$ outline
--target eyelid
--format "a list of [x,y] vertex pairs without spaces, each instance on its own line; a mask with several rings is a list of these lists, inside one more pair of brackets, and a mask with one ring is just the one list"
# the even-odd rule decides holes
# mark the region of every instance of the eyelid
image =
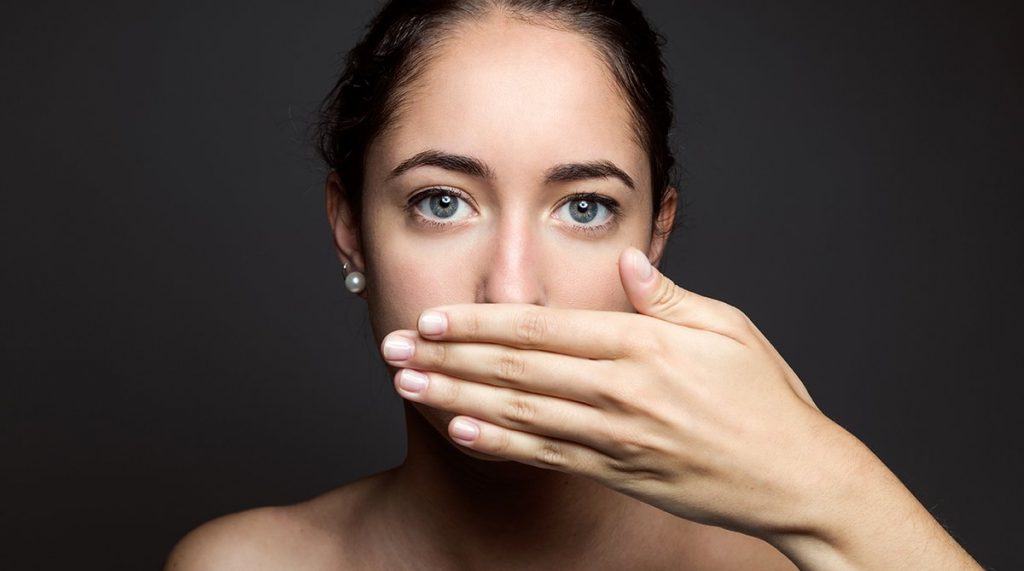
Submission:
[[408,205],[414,205],[418,203],[429,196],[447,194],[459,197],[472,204],[472,201],[468,195],[456,188],[443,185],[431,185],[413,193],[408,200]]
[[579,192],[568,195],[559,205],[559,208],[566,203],[579,200],[588,200],[598,202],[605,206],[614,213],[618,213],[621,208],[618,202],[614,199],[610,197],[593,192]]

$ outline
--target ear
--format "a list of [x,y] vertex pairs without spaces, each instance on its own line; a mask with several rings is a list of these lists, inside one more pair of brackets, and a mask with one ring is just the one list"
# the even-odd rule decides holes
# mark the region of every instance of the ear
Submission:
[[[325,207],[339,261],[343,263],[347,262],[349,271],[359,271],[365,273],[365,264],[360,237],[360,229],[353,214],[350,203],[346,198],[345,191],[338,173],[332,170],[325,181]],[[358,295],[365,298],[365,290]]]
[[678,194],[676,188],[672,186],[668,186],[662,198],[662,206],[655,224],[655,231],[647,254],[650,261],[657,268],[672,231],[676,213],[678,198]]

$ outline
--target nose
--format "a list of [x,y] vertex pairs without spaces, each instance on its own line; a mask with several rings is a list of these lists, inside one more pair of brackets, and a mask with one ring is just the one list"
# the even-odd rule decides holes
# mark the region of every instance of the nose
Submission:
[[514,214],[502,220],[497,230],[489,236],[490,243],[484,250],[484,267],[477,303],[517,303],[541,305],[546,304],[543,270],[543,255],[539,229],[531,224],[527,216]]

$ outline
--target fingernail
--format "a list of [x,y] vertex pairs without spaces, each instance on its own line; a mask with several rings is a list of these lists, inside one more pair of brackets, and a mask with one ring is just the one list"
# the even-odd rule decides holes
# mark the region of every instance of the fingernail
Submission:
[[404,390],[415,393],[421,392],[427,386],[428,380],[427,376],[414,370],[403,369],[400,373],[399,380],[399,386]]
[[452,437],[462,440],[469,441],[475,440],[479,435],[479,427],[475,423],[462,419],[456,419],[451,426]]
[[637,276],[640,280],[645,281],[650,278],[653,273],[653,268],[646,256],[638,250],[633,251],[633,262],[635,271]]
[[439,335],[444,333],[447,328],[447,318],[445,314],[437,311],[426,311],[422,313],[418,322],[418,328],[421,333],[427,335]]
[[384,359],[395,361],[402,361],[411,358],[413,354],[414,347],[412,342],[400,336],[391,336],[385,339],[383,350]]

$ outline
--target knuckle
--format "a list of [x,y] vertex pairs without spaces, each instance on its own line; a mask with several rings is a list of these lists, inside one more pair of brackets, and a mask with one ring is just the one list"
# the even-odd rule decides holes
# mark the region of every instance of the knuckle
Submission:
[[436,391],[438,393],[439,406],[450,409],[455,407],[459,401],[461,393],[461,387],[459,382],[447,382],[439,383],[444,389]]
[[568,456],[563,446],[550,440],[545,440],[535,454],[535,458],[537,462],[546,467],[563,468],[568,465]]
[[494,453],[499,455],[508,456],[512,449],[512,442],[510,434],[506,431],[501,431],[495,436],[494,441],[489,450]]
[[505,351],[498,357],[497,371],[497,375],[500,380],[508,382],[514,382],[524,378],[526,367],[526,363],[522,356],[515,352],[511,351]]
[[752,322],[746,314],[737,307],[724,302],[723,301],[720,310],[721,318],[729,330],[738,334],[751,331],[754,326]]
[[548,320],[541,312],[534,310],[528,310],[518,315],[515,320],[514,327],[514,332],[517,340],[522,343],[528,346],[533,346],[542,342],[547,335],[550,325]]
[[664,335],[645,327],[638,327],[631,330],[622,331],[622,343],[629,351],[633,355],[655,355],[660,354],[664,350],[663,343]]
[[735,306],[726,304],[728,319],[735,324],[745,326],[750,320],[744,312]]
[[645,483],[652,481],[662,481],[669,477],[670,471],[640,464],[632,459],[621,459],[610,457],[606,462],[607,468],[617,475],[617,484],[619,490],[627,493],[631,490],[642,489]]
[[435,343],[428,343],[429,350],[427,351],[429,364],[436,366],[442,367],[447,364],[449,357],[447,344],[442,342],[437,342]]
[[603,403],[617,409],[621,410],[627,408],[632,397],[628,382],[607,382],[598,385],[595,389],[595,393],[599,396]]
[[677,287],[671,280],[661,280],[653,298],[653,305],[660,310],[665,311],[671,310],[683,302],[683,300],[690,294],[687,290]]
[[629,379],[625,379],[620,382],[604,387],[600,394],[605,404],[613,410],[632,415],[637,414],[644,414],[644,411],[648,408],[645,403],[645,390],[637,383]]
[[660,474],[664,476],[665,467],[660,465],[663,458],[676,456],[671,455],[671,451],[659,443],[659,439],[647,433],[636,431],[622,431],[614,436],[615,452],[607,457],[607,461],[610,468],[615,472],[631,480],[640,481],[655,478]]
[[600,384],[594,387],[593,392],[595,399],[602,407],[611,407],[618,408],[619,399],[621,398],[616,385],[608,383],[606,384]]
[[480,333],[480,324],[478,315],[472,312],[459,316],[459,321],[462,327],[461,328],[466,335],[474,338]]
[[625,459],[632,459],[643,458],[651,454],[656,448],[650,440],[642,435],[634,431],[624,431],[617,434],[615,438],[615,442],[622,458]]
[[501,415],[503,419],[517,426],[522,426],[530,424],[536,416],[536,406],[526,398],[521,396],[514,396],[508,400],[505,404]]
[[602,379],[604,381],[594,384],[592,390],[594,395],[603,408],[608,408],[621,411],[629,411],[635,408],[634,404],[636,399],[636,386],[628,375],[615,374],[610,364],[604,363],[594,363],[596,368],[592,374],[593,378]]

